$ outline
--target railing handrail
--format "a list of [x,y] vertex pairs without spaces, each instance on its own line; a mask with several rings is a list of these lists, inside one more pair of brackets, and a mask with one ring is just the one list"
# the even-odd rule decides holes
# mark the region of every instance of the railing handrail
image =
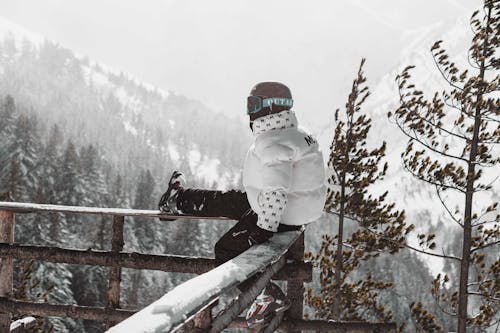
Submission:
[[[264,272],[265,280],[260,282],[260,288],[252,291],[255,295],[250,299],[250,303],[265,286],[275,272],[285,265],[285,254],[301,235],[303,231],[292,231],[276,234],[267,242],[253,247],[231,260],[215,268],[208,272],[193,278],[176,287],[159,299],[135,314],[106,331],[110,333],[119,332],[127,332],[142,333],[159,331],[164,332],[174,332],[198,313],[219,298],[221,294],[229,291],[258,272]],[[242,310],[234,312],[233,317],[237,316]],[[230,324],[232,318],[228,319]]]
[[158,210],[140,210],[134,209],[112,208],[87,207],[83,206],[71,206],[47,204],[28,203],[10,202],[0,201],[0,210],[6,210],[18,213],[47,212],[73,213],[84,214],[110,215],[113,216],[129,216],[142,217],[161,218],[184,219],[203,219],[226,220],[230,220],[229,218],[217,216],[204,216],[182,215],[174,215],[162,213]]
[[[159,259],[163,262],[180,261],[182,265],[198,261],[203,258],[182,258],[178,256],[160,256],[123,252],[123,226],[126,216],[137,216],[154,218],[229,220],[222,217],[205,217],[163,214],[156,210],[140,210],[116,208],[103,208],[68,206],[0,201],[0,244],[0,258],[3,262],[0,266],[0,332],[9,332],[12,314],[24,315],[28,313],[41,316],[59,316],[104,321],[111,325],[131,315],[134,311],[120,309],[120,294],[121,266],[139,269],[151,269],[150,265],[139,265],[131,259]],[[169,333],[183,326],[191,332],[219,332],[225,327],[246,328],[246,321],[237,318],[238,314],[251,303],[272,277],[281,279],[287,280],[287,294],[292,304],[286,314],[287,322],[281,322],[283,316],[277,317],[265,332],[270,332],[279,325],[291,333],[295,333],[305,329],[363,332],[396,332],[396,323],[334,323],[320,320],[312,321],[303,320],[303,282],[311,280],[311,265],[303,263],[304,243],[304,236],[302,232],[296,231],[276,235],[269,241],[246,251],[231,261],[203,274],[208,280],[220,270],[225,270],[228,266],[233,265],[232,278],[207,292],[207,297],[199,298],[181,312],[184,316],[169,324]],[[16,256],[29,259],[78,264],[102,265],[111,267],[107,296],[108,300],[106,307],[94,307],[74,305],[25,302],[13,299],[13,260]],[[31,213],[34,212],[51,212],[108,215],[113,217],[112,246],[111,252],[57,248],[15,244],[14,233],[15,213]],[[214,318],[211,317],[211,308],[221,294],[231,289],[258,271],[263,272],[249,290],[239,296]],[[260,262],[259,267],[248,265],[249,256],[257,250],[258,256],[250,260]],[[197,281],[197,277],[171,291],[180,290],[187,288]],[[158,310],[173,313],[178,310],[167,306]],[[288,239],[289,243],[276,240],[292,233],[293,237]],[[36,249],[42,249],[48,251],[47,255],[40,255]],[[154,303],[140,312],[152,311]],[[77,260],[67,258],[71,255],[82,258]],[[265,249],[263,254],[258,250],[271,246],[271,250]],[[141,321],[138,327],[144,327],[147,322]],[[164,270],[160,263],[154,269]],[[205,262],[206,267],[198,271],[207,269],[210,263]],[[0,200],[9,200],[2,196]],[[236,262],[245,258],[242,262]]]

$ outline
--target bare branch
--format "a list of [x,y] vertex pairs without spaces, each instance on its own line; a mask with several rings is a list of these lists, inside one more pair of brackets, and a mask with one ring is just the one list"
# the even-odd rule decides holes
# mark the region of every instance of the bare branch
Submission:
[[448,213],[452,220],[457,223],[460,227],[464,228],[463,224],[457,219],[449,209],[447,205],[441,195],[441,191],[439,190],[439,186],[436,186],[436,189],[437,195],[440,201],[445,209]]
[[442,187],[447,189],[451,189],[456,190],[462,193],[465,193],[466,191],[462,189],[455,186],[449,185],[442,183],[435,182],[429,179],[423,177],[415,173],[404,164],[403,165],[408,172],[413,176],[418,179],[426,182],[432,185]]
[[498,240],[496,241],[479,246],[472,249],[471,249],[470,253],[472,253],[479,250],[492,246],[500,244],[500,240]]
[[434,297],[436,304],[442,312],[450,316],[455,317],[457,316],[457,313],[455,312],[451,312],[445,309],[441,304],[438,298],[439,297]]
[[481,293],[468,291],[467,294],[470,295],[474,296],[478,296],[486,298],[495,302],[500,302],[500,298],[495,297],[482,294]]
[[418,136],[409,134],[405,129],[398,121],[396,118],[396,123],[397,125],[403,133],[404,134],[409,138],[415,141],[430,150],[436,153],[444,156],[462,161],[466,163],[468,163],[467,159],[462,157],[449,154],[446,153],[442,151],[440,151],[432,147],[428,144],[419,139]]
[[487,282],[492,282],[495,280],[491,279],[486,279],[488,280],[480,281],[472,282],[468,283],[467,287],[468,285],[468,287],[476,285],[480,285]]
[[443,100],[445,104],[446,105],[451,108],[456,110],[463,114],[468,116],[468,113],[461,108],[460,108],[456,105],[452,103],[450,103],[449,104],[448,99],[443,99]]
[[472,63],[471,58],[471,52],[468,52],[467,59],[468,62],[471,67],[475,69],[480,69],[480,65],[474,60],[474,63]]
[[[401,244],[397,242],[390,238],[377,234],[378,238],[379,237],[395,244],[403,245],[402,246],[420,253],[445,259],[449,259],[459,261],[461,261],[461,258],[453,256],[437,254],[416,248],[406,243]],[[372,233],[376,233],[372,230],[366,227],[362,227],[366,230]]]
[[416,136],[411,138],[426,148],[433,152],[449,158],[455,159],[468,163],[468,160],[465,158],[459,156],[453,155],[446,153],[445,152],[432,147],[428,143],[423,141],[420,139],[415,135]]
[[410,249],[420,253],[424,254],[441,258],[445,259],[449,259],[459,261],[461,261],[461,258],[453,256],[447,255],[443,255],[425,251],[423,250],[421,250],[407,244],[403,244],[403,246]]
[[433,60],[437,68],[441,75],[449,85],[461,91],[465,90],[462,88],[464,87],[460,87],[453,83],[445,74],[442,70],[439,64],[436,60],[435,54],[431,52]]
[[498,223],[498,221],[496,220],[487,220],[489,221],[484,221],[473,224],[472,227],[477,227],[485,224],[494,223]]
[[[448,134],[451,136],[467,141],[469,141],[471,140],[467,137],[466,136],[455,133],[447,129],[437,125],[437,124],[429,120],[424,117],[420,116],[420,114],[417,114],[419,119],[429,124],[435,128]],[[455,108],[462,112],[461,110],[456,107]],[[449,105],[448,105],[445,101],[446,105],[451,106]]]
[[499,123],[500,123],[500,119],[495,119],[488,116],[483,116],[483,119],[494,122]]

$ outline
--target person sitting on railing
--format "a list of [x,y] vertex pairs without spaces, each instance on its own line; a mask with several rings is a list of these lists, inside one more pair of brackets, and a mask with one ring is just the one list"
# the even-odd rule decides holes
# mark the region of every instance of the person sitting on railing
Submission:
[[[160,211],[170,214],[187,214],[199,216],[222,216],[239,221],[215,244],[215,259],[218,264],[224,263],[245,251],[252,246],[267,241],[274,233],[299,229],[304,225],[318,219],[322,213],[326,196],[325,175],[323,157],[316,139],[303,128],[299,128],[295,114],[291,109],[293,105],[292,95],[288,87],[278,82],[262,82],[253,87],[247,101],[247,112],[255,140],[249,149],[245,160],[243,174],[243,183],[246,193],[236,190],[224,191],[193,189],[184,188],[185,179],[181,172],[175,170],[170,179],[168,188],[161,198],[159,204]],[[274,313],[284,311],[289,308],[290,304],[279,287],[271,282],[253,304],[247,314],[248,325],[254,327],[269,320]],[[240,290],[245,291],[253,284],[255,277],[238,286]]]

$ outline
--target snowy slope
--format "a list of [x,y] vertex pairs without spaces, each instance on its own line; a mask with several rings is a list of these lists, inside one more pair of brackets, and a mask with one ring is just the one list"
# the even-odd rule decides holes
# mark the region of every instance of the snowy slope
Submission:
[[[172,168],[189,168],[188,172],[195,176],[195,180],[208,186],[231,187],[239,183],[240,164],[235,161],[242,158],[250,137],[241,122],[213,112],[200,102],[163,90],[140,81],[131,75],[92,61],[11,22],[0,18],[0,95],[11,94],[21,104],[30,105],[50,123],[65,123],[74,140],[83,144],[96,143],[104,148],[109,159],[115,163],[123,163],[123,156],[132,155],[139,161],[145,161],[144,156],[156,156],[153,164],[141,166],[153,169],[166,165],[164,173],[168,174]],[[227,137],[236,137],[232,143],[227,143]],[[224,123],[234,123],[228,128],[224,128]],[[226,153],[234,159],[226,161]],[[219,119],[216,125],[211,118]],[[193,131],[191,136],[186,131]]]

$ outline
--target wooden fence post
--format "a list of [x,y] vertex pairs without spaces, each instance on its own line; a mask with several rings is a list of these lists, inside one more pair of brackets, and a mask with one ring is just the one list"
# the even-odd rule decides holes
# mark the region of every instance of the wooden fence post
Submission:
[[[116,309],[120,307],[120,292],[121,270],[121,266],[113,266],[110,270],[109,279],[109,283],[107,295],[107,308]],[[124,216],[113,216],[113,222],[112,247],[111,252],[117,254],[123,250],[124,242],[123,236],[124,222]],[[117,323],[112,322],[108,322],[108,328],[112,326]]]
[[193,320],[194,326],[193,332],[207,332],[209,329],[212,323],[212,316],[211,312],[212,312],[213,305],[212,305],[195,316]]
[[[291,302],[291,307],[287,312],[287,316],[292,319],[302,320],[303,316],[304,286],[302,281],[291,278],[292,279],[287,280],[287,295]],[[304,254],[304,232],[300,237],[290,248],[288,252],[287,258],[298,262],[303,260]],[[288,332],[302,332],[299,330],[291,330]]]
[[[5,257],[0,259],[0,297],[4,297],[11,298],[13,293],[13,261],[12,257]],[[14,224],[15,222],[14,213],[10,211],[0,210],[0,243],[6,243],[10,244],[14,243]],[[0,333],[8,333],[10,330],[10,326],[12,317],[11,313],[0,313]]]

